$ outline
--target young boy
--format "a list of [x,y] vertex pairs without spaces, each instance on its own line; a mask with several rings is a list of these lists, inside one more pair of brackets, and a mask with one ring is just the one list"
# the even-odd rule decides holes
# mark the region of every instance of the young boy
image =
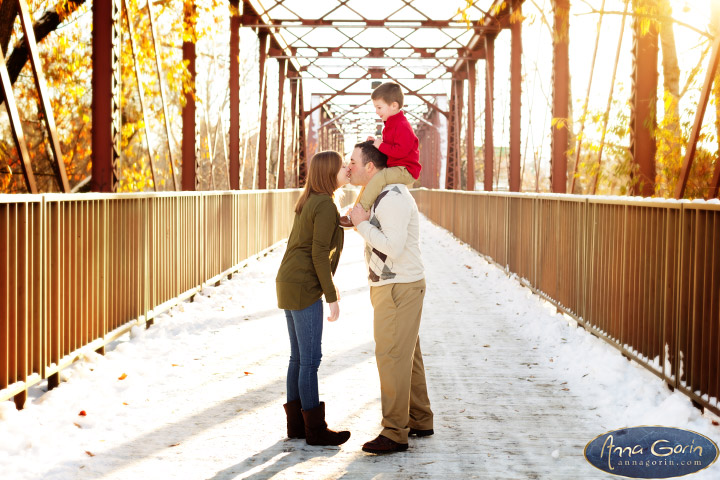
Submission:
[[[419,176],[421,169],[419,161],[418,139],[401,109],[403,105],[404,96],[399,85],[394,82],[386,82],[377,87],[370,95],[378,116],[385,122],[381,139],[374,139],[374,146],[388,156],[387,167],[375,175],[361,193],[358,202],[368,212],[378,196],[386,185],[398,183],[412,185]],[[353,226],[351,219],[344,215],[340,220],[341,225],[348,228]]]

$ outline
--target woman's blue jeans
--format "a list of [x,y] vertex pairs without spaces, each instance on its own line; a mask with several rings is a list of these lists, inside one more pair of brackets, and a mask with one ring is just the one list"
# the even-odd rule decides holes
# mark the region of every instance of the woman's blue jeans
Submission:
[[290,341],[291,351],[287,376],[287,401],[289,402],[300,399],[303,410],[310,410],[319,406],[318,378],[317,374],[322,355],[321,348],[321,343],[323,324],[323,309],[322,298],[303,310],[285,310]]

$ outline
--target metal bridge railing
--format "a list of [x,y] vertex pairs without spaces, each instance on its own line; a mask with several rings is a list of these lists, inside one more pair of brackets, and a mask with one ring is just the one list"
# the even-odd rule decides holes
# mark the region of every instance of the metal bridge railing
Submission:
[[245,260],[289,235],[294,215],[293,206],[301,190],[189,193],[0,195],[0,401],[14,397],[19,407],[24,404],[28,388],[47,378],[51,388],[58,384],[59,371],[77,359],[85,349],[100,350],[136,325],[150,324],[155,316],[193,295],[205,285],[215,283],[240,268]]
[[619,349],[626,357],[634,359],[701,406],[720,414],[720,207],[717,203],[674,202],[658,200],[604,199],[591,196],[448,191],[419,189],[412,191],[420,209],[430,220],[446,229],[508,272],[516,273],[524,284],[576,319],[580,325]]

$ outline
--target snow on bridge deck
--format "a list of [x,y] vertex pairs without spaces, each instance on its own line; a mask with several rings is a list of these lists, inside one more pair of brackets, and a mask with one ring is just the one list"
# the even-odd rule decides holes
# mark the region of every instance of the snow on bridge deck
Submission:
[[[659,424],[691,429],[720,442],[720,429],[709,415],[702,416],[683,395],[670,393],[662,382],[597,339],[575,327],[527,289],[436,226],[422,222],[422,245],[428,283],[421,333],[430,396],[435,414],[435,436],[411,440],[408,452],[378,457],[361,452],[361,446],[380,432],[379,384],[373,352],[372,317],[360,236],[349,231],[336,280],[341,291],[341,317],[336,324],[324,323],[324,355],[320,370],[320,392],[331,427],[349,429],[353,437],[342,447],[310,447],[301,440],[286,440],[284,427],[285,371],[289,350],[284,315],[276,308],[274,279],[285,245],[251,263],[237,275],[157,319],[149,330],[134,329],[133,338],[120,339],[104,357],[90,353],[66,373],[67,381],[51,393],[38,397],[22,412],[15,412],[10,401],[0,405],[0,460],[5,478],[54,480],[81,479],[336,479],[421,479],[430,478],[543,479],[580,479],[611,478],[588,464],[582,455],[585,444],[600,433],[626,426]],[[716,465],[692,479],[717,478],[720,468]]]

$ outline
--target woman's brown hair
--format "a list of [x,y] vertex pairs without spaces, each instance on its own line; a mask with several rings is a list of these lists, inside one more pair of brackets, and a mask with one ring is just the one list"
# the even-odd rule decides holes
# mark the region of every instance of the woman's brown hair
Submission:
[[342,166],[343,158],[337,151],[324,151],[318,153],[313,156],[310,162],[306,180],[306,184],[302,193],[295,206],[295,212],[299,214],[311,194],[327,194],[334,198],[334,193],[338,188],[338,183],[337,176]]

